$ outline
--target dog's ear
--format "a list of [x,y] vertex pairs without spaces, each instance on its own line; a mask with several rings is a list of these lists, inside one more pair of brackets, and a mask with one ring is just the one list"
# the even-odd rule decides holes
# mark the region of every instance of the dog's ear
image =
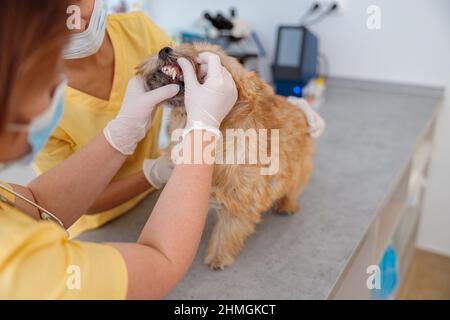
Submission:
[[210,52],[215,53],[219,55],[225,55],[222,49],[219,45],[216,45],[205,42],[195,42],[192,46],[192,47],[197,53],[206,52]]
[[223,53],[218,55],[222,58],[221,59],[222,63],[225,67],[231,74],[236,84],[239,94],[239,99],[244,100],[251,100],[262,93],[273,94],[273,90],[271,87],[261,80],[259,76],[254,72],[248,70],[235,58],[226,55]]
[[219,56],[223,66],[230,72],[236,84],[238,91],[239,95],[239,99],[248,99],[250,93],[247,89],[245,83],[245,79],[249,73],[239,62],[236,58],[231,57],[226,54],[220,46],[207,43],[194,43],[194,48],[197,53],[207,52],[211,52]]

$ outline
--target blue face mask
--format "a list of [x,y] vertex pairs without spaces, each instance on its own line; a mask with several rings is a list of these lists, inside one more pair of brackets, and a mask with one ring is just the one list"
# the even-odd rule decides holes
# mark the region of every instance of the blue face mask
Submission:
[[33,120],[31,124],[27,125],[11,124],[7,125],[6,130],[14,132],[28,132],[28,142],[31,148],[30,152],[20,160],[11,163],[0,165],[1,170],[6,165],[22,164],[23,165],[30,165],[34,160],[38,154],[44,147],[48,140],[51,134],[58,124],[63,114],[64,94],[67,83],[67,81],[63,81],[56,89],[49,107],[45,112]]

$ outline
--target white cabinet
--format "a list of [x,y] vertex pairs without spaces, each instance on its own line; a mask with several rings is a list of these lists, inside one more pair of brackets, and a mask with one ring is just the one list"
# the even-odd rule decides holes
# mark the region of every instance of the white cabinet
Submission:
[[372,292],[366,284],[370,274],[367,273],[367,268],[372,265],[378,265],[387,247],[391,245],[395,249],[397,257],[397,289],[400,287],[406,275],[415,248],[417,231],[423,206],[423,200],[427,190],[428,171],[430,164],[437,116],[442,108],[438,108],[433,118],[419,140],[413,154],[391,190],[387,194],[384,201],[380,206],[376,216],[359,245],[346,265],[329,297],[331,299],[372,299]]

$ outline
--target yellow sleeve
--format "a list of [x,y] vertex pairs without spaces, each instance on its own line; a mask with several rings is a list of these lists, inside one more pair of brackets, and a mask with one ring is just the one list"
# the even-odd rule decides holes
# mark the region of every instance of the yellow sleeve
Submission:
[[39,154],[33,164],[33,168],[38,175],[50,170],[61,162],[69,157],[75,153],[74,146],[75,145],[70,137],[66,133],[64,130],[59,127],[58,126],[52,134],[43,150]]
[[128,278],[126,265],[120,253],[110,246],[72,241],[67,240],[64,231],[52,223],[31,221],[21,212],[11,212],[12,208],[4,215],[14,214],[5,227],[12,231],[0,234],[0,242],[3,248],[4,257],[0,252],[0,299],[19,299],[84,300],[99,299],[118,300],[125,299],[127,294]]
[[[16,197],[12,194],[0,188],[0,201],[2,198],[4,199],[8,202],[13,203],[15,203],[16,199],[15,199]],[[9,189],[13,189],[13,187],[11,185],[0,180],[0,184]]]

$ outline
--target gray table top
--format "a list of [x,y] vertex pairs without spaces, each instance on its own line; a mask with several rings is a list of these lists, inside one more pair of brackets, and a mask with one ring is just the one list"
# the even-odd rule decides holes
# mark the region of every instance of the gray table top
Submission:
[[[277,216],[268,212],[254,235],[247,242],[235,265],[222,271],[212,271],[202,263],[205,248],[214,218],[211,210],[200,249],[188,275],[168,297],[168,299],[326,299],[343,269],[374,218],[377,209],[395,179],[406,164],[420,135],[436,109],[442,93],[440,89],[334,79],[330,81],[325,103],[320,110],[328,125],[326,133],[318,142],[315,171],[310,184],[300,199],[302,210],[295,216]],[[128,242],[136,240],[158,196],[154,194],[125,216],[95,231],[84,234],[79,239],[98,242],[105,241],[123,241]]]

